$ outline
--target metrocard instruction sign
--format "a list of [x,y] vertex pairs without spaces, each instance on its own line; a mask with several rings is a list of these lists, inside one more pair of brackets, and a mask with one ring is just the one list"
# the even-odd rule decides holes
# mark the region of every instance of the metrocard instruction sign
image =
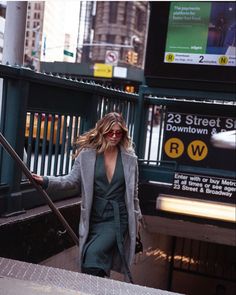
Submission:
[[230,170],[235,171],[235,165],[236,157],[235,150],[230,150],[214,147],[211,142],[211,136],[216,133],[220,132],[233,130],[236,129],[236,118],[230,117],[210,116],[195,114],[191,114],[172,112],[168,112],[166,118],[164,129],[165,129],[164,145],[163,146],[163,160],[174,160],[183,165],[187,165],[208,168]]
[[173,190],[177,191],[181,191],[181,195],[183,194],[200,196],[203,195],[211,198],[212,199],[216,199],[216,198],[220,201],[235,202],[236,198],[236,179],[231,179],[215,177],[204,175],[197,175],[186,173],[182,173],[176,172],[174,175]]

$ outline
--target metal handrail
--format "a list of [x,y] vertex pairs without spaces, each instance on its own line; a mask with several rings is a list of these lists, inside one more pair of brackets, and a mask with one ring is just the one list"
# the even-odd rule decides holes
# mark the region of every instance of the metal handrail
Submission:
[[14,160],[18,165],[22,171],[26,176],[35,188],[45,200],[47,204],[48,204],[52,211],[58,218],[73,240],[78,247],[79,245],[79,240],[78,238],[72,229],[63,216],[51,200],[49,196],[41,186],[37,184],[33,177],[31,173],[24,163],[14,150],[9,143],[2,134],[0,131],[0,142],[3,147],[9,154]]

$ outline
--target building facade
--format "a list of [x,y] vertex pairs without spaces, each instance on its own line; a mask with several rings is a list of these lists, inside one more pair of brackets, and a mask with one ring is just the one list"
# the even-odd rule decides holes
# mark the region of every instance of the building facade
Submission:
[[41,61],[50,62],[56,61],[75,62],[76,54],[78,31],[79,19],[80,5],[80,1],[45,1],[45,6],[44,19],[42,40]]
[[84,38],[84,44],[81,49],[81,45],[78,46],[82,52],[82,60],[86,62],[92,62],[109,63],[113,65],[125,66],[130,65],[142,68],[144,63],[145,48],[149,15],[149,3],[145,1],[99,1],[94,3],[94,6],[87,6],[88,11],[90,8],[90,15],[87,11],[87,20],[89,15],[92,20],[87,27],[90,31],[90,36],[94,36],[92,42],[89,46],[88,39]]
[[26,26],[25,45],[25,55],[24,64],[33,68],[39,71],[40,65],[40,61],[45,61],[49,62],[56,61],[75,62],[79,16],[80,3],[74,2],[72,6],[70,2],[60,1],[33,1],[29,2],[28,1]]
[[44,11],[44,5],[45,5],[43,1],[37,1],[29,2],[31,1],[28,2],[27,11],[26,30],[25,37],[24,60],[24,64],[27,66],[38,69],[39,68],[39,64],[41,48],[42,31],[43,27]]
[[39,61],[47,62],[60,61],[71,62],[100,63],[105,63],[117,66],[133,66],[139,68],[143,68],[144,64],[145,48],[149,15],[149,2],[143,1],[80,1],[71,3],[50,1],[33,1],[28,3],[25,42],[25,65],[39,70]]
[[5,23],[6,7],[6,1],[0,1],[0,62],[2,62],[3,52],[4,33]]

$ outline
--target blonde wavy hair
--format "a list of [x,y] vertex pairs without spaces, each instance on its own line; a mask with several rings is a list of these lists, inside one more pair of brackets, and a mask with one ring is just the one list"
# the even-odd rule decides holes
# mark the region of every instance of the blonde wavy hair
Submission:
[[121,114],[114,112],[110,112],[104,116],[104,117],[97,121],[95,128],[92,129],[80,136],[75,143],[76,149],[74,157],[78,156],[82,149],[86,148],[90,148],[95,149],[97,153],[103,153],[109,147],[109,143],[106,139],[104,135],[106,135],[112,128],[115,124],[119,125],[123,132],[123,134],[119,144],[121,146],[127,151],[133,151],[133,144],[131,138],[129,137],[128,130],[126,123]]

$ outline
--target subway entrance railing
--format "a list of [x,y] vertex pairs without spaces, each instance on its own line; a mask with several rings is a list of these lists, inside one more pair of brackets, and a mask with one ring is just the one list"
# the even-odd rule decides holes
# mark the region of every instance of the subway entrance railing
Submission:
[[[43,175],[47,174],[60,175],[68,173],[72,166],[73,142],[77,136],[95,125],[96,120],[111,111],[121,112],[125,118],[130,131],[130,135],[134,136],[134,128],[137,117],[135,106],[138,100],[138,94],[130,94],[123,91],[112,89],[90,82],[85,82],[36,73],[28,69],[5,66],[1,66],[0,75],[3,80],[3,98],[1,120],[1,131],[15,150],[25,161],[30,170]],[[37,196],[31,197],[34,193],[29,184],[25,182],[21,172],[12,160],[1,147],[0,187],[1,214],[14,214],[41,204],[42,202]]]
[[[140,179],[140,193],[141,205],[144,213],[151,215],[166,215],[174,218],[179,214],[191,219],[198,218],[206,218],[210,222],[225,222],[231,225],[235,220],[226,220],[222,217],[218,218],[211,217],[202,215],[198,212],[188,212],[186,199],[196,201],[196,207],[205,206],[211,207],[211,202],[226,204],[232,217],[232,206],[235,201],[235,169],[234,165],[235,151],[217,148],[212,145],[211,134],[236,129],[235,108],[235,93],[192,91],[182,89],[152,88],[141,86],[138,94],[132,94],[99,85],[92,82],[85,82],[34,72],[28,69],[0,65],[0,76],[3,80],[3,100],[1,116],[1,131],[16,151],[25,161],[30,170],[40,174],[63,175],[69,172],[72,165],[73,143],[76,137],[93,126],[98,118],[111,111],[121,112],[125,118],[130,131],[130,135],[134,140],[139,161]],[[10,215],[39,205],[43,202],[38,196],[34,196],[34,191],[15,164],[0,147],[0,202],[1,214]],[[58,200],[67,196],[58,196],[52,200]],[[174,202],[174,209],[168,205]],[[176,202],[182,202],[179,207]]]

